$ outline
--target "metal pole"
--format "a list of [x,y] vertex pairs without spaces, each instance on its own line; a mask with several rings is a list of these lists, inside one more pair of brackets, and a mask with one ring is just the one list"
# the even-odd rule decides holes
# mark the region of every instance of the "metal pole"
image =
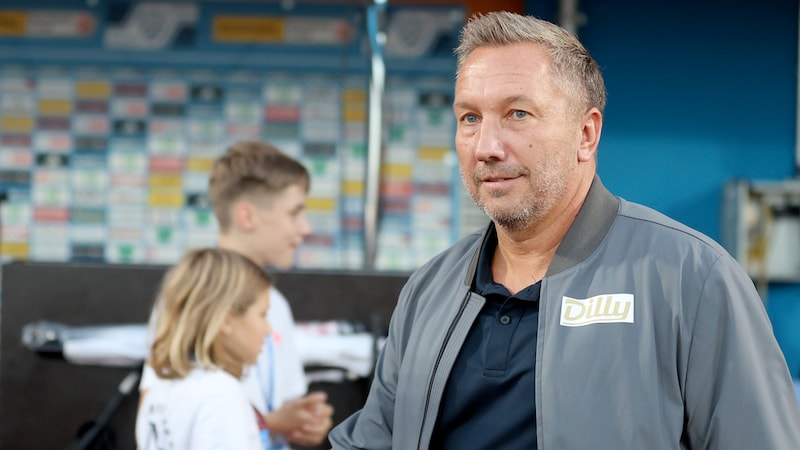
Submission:
[[796,177],[800,176],[800,9],[798,15],[798,70],[796,74],[797,78],[797,87],[796,100],[797,104],[796,109],[796,147],[795,151],[796,155],[795,165],[795,175]]
[[383,48],[386,39],[384,31],[381,29],[386,0],[375,0],[374,4],[367,8],[367,25],[371,54],[371,73],[369,85],[368,118],[367,172],[366,176],[364,220],[365,254],[365,269],[374,269],[377,250],[377,242],[380,189],[380,172],[382,156],[382,102],[385,85],[385,66]]
[[578,0],[559,0],[559,21],[561,26],[575,35],[577,35],[579,23]]

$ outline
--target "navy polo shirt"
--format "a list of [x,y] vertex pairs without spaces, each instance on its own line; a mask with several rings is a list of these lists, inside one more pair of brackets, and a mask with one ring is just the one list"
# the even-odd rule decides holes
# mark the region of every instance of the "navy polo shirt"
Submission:
[[491,261],[497,245],[497,236],[493,226],[481,249],[473,291],[486,298],[486,302],[471,328],[448,379],[432,436],[430,448],[443,450],[516,449],[536,449],[535,368],[540,286],[538,282],[513,295],[503,286],[492,281]]

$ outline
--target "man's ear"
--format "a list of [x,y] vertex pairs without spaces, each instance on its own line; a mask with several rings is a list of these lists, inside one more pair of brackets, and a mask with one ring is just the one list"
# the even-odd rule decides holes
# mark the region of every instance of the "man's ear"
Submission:
[[255,211],[254,207],[250,202],[244,201],[238,201],[233,206],[232,216],[236,226],[241,229],[248,231],[254,229]]
[[592,108],[584,114],[583,121],[582,136],[578,154],[578,161],[582,162],[586,162],[594,159],[596,154],[600,139],[602,127],[602,113],[596,108]]

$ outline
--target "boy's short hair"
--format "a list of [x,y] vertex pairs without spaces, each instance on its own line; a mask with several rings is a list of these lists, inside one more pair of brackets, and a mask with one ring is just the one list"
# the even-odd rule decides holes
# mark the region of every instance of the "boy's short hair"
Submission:
[[236,201],[244,198],[268,207],[274,197],[290,186],[299,185],[307,192],[310,186],[310,176],[308,170],[299,162],[266,142],[258,141],[240,141],[230,146],[225,153],[214,162],[210,174],[208,194],[221,230],[226,231],[232,224],[231,207]]
[[188,251],[179,262],[167,271],[162,281],[158,302],[159,313],[149,362],[159,377],[171,379],[185,377],[193,367],[218,367],[223,368],[240,377],[244,362],[239,360],[216,340],[227,314],[242,315],[265,292],[273,285],[272,277],[248,258],[234,251],[220,248],[205,248]]

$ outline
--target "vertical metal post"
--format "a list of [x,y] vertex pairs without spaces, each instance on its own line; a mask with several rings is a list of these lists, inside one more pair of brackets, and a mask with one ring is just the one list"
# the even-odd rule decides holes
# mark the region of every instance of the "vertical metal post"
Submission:
[[800,8],[798,14],[798,70],[797,77],[796,110],[796,128],[795,171],[795,176],[800,178]]
[[370,5],[367,10],[367,25],[371,54],[371,71],[369,85],[368,114],[367,168],[365,192],[364,223],[365,253],[365,261],[364,265],[366,269],[374,269],[377,249],[378,220],[380,196],[380,172],[382,156],[382,103],[385,86],[385,66],[383,48],[385,41],[385,33],[382,29],[386,0],[375,0],[374,4]]
[[559,0],[559,10],[558,15],[559,25],[572,33],[572,34],[577,35],[579,23],[578,0]]

